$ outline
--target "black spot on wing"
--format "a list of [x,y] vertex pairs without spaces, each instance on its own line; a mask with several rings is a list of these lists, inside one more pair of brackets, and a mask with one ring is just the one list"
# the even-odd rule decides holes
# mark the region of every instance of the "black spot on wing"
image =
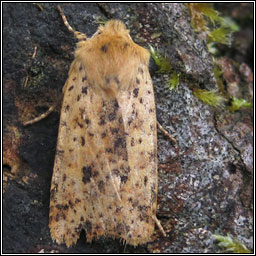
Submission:
[[82,168],[83,176],[83,182],[86,184],[90,182],[90,179],[92,175],[92,168],[89,166],[85,166]]
[[126,148],[126,139],[124,138],[117,138],[114,143],[114,147],[115,149],[121,147],[122,148]]
[[69,87],[68,90],[69,91],[73,90],[74,86],[73,85]]
[[87,87],[82,87],[82,93],[86,95],[87,95],[87,93],[88,87],[86,86]]
[[135,88],[133,91],[133,96],[136,98],[138,96],[139,88]]

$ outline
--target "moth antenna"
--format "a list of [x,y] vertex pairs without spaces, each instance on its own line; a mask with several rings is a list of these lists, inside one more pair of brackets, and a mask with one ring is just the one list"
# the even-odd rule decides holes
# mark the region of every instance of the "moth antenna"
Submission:
[[87,38],[86,34],[80,32],[73,29],[68,22],[66,17],[61,7],[59,6],[61,5],[57,5],[57,9],[59,12],[62,18],[65,25],[70,32],[72,32],[79,41],[83,41],[87,40]]
[[46,112],[35,118],[31,120],[24,122],[23,121],[23,126],[27,126],[35,123],[40,121],[45,118],[53,112],[56,107],[59,103],[59,101],[56,102],[56,103],[49,108]]
[[164,236],[166,236],[166,234],[160,222],[154,214],[152,217],[152,218],[157,226],[158,226],[159,229],[163,235]]

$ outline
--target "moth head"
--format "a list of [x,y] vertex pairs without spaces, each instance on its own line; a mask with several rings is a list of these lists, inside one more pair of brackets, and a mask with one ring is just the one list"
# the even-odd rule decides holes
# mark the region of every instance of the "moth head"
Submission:
[[94,85],[96,89],[103,90],[108,97],[115,97],[119,92],[128,90],[129,87],[136,82],[136,78],[139,66],[144,65],[148,65],[150,55],[148,51],[134,42],[130,37],[129,32],[124,23],[118,20],[110,20],[103,26],[99,26],[97,31],[89,40],[78,42],[77,49],[75,55],[75,59],[81,63],[86,67],[87,77],[88,81],[94,81]]
[[130,35],[129,34],[130,31],[126,28],[126,26],[122,21],[118,20],[110,20],[104,25],[100,25],[97,31],[92,37],[92,38],[99,35],[115,35],[119,34],[120,35],[129,37],[131,39]]

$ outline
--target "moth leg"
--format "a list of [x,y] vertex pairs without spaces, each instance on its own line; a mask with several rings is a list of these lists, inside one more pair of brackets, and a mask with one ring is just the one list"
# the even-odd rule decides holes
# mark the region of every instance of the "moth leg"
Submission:
[[49,108],[48,111],[47,111],[39,116],[31,120],[24,122],[23,121],[23,126],[27,126],[35,123],[40,121],[45,118],[51,113],[53,112],[57,105],[58,105],[59,101],[56,102],[58,103],[56,103]]
[[159,229],[163,235],[164,236],[166,236],[166,234],[160,222],[155,215],[153,216],[152,217],[152,218],[157,226],[158,226]]
[[176,142],[175,138],[174,138],[168,133],[169,132],[165,130],[157,120],[157,125],[160,131],[166,136],[174,143],[176,144]]
[[86,34],[80,32],[73,29],[68,22],[66,17],[61,7],[60,6],[59,4],[57,7],[57,8],[62,18],[65,25],[70,32],[72,32],[79,41],[83,41],[87,40],[87,38]]

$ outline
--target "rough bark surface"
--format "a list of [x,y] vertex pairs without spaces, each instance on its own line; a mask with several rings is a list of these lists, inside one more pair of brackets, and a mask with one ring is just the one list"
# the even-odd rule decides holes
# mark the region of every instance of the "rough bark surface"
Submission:
[[[193,96],[192,89],[194,84],[206,89],[216,89],[212,60],[205,43],[198,36],[190,26],[189,13],[185,5],[174,3],[144,3],[100,3],[64,3],[62,7],[71,25],[77,30],[86,33],[89,37],[97,30],[99,18],[115,18],[124,20],[131,31],[132,38],[146,48],[148,43],[163,50],[170,60],[173,69],[181,75],[180,86],[175,90],[169,91],[166,76],[156,73],[152,64],[151,73],[155,89],[158,121],[177,139],[177,144],[173,145],[160,133],[158,137],[158,146],[159,172],[158,217],[167,233],[167,237],[162,237],[157,227],[151,243],[139,247],[124,246],[118,241],[104,238],[87,245],[83,232],[76,246],[68,249],[64,246],[58,246],[51,241],[48,225],[50,187],[58,128],[59,114],[58,109],[47,118],[31,126],[22,127],[21,122],[46,111],[61,95],[61,89],[67,77],[68,70],[73,58],[72,54],[75,46],[75,39],[67,30],[63,23],[54,3],[3,3],[3,165],[3,253],[57,252],[62,253],[116,253],[120,252],[141,253],[151,252],[172,253],[219,253],[220,249],[213,240],[212,234],[230,234],[242,242],[249,248],[253,249],[253,188],[253,120],[251,111],[240,111],[236,113],[211,108]],[[247,66],[242,66],[239,75],[244,76],[240,80],[248,87],[252,86],[252,82],[244,70]],[[151,36],[161,31],[161,36]]]

